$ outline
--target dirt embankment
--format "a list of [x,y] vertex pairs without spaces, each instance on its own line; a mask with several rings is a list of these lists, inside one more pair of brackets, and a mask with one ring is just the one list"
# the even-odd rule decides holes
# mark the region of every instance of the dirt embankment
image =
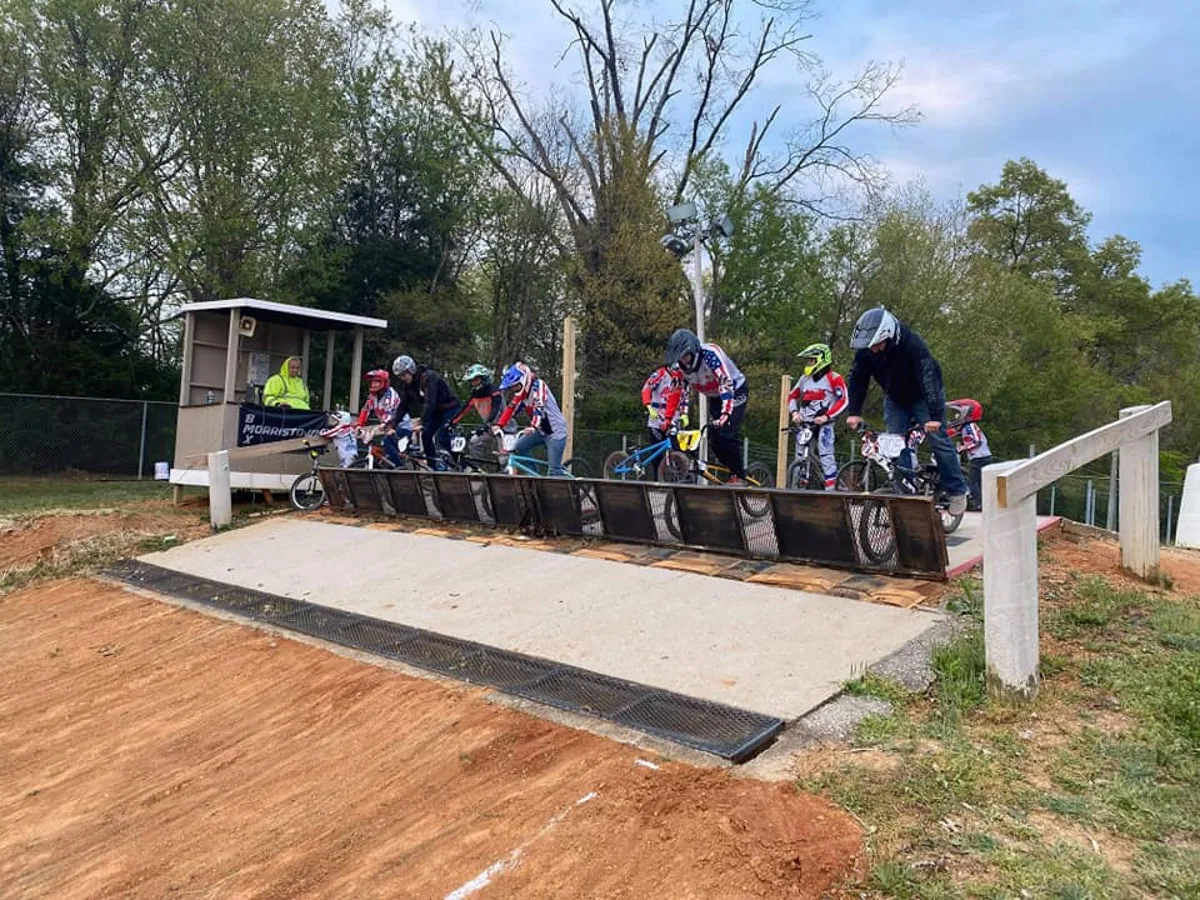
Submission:
[[11,594],[0,601],[0,894],[24,897],[509,897],[816,898],[858,865],[860,830],[846,813],[788,786],[755,782],[654,758],[638,750],[487,703],[477,692],[429,682],[78,578]]

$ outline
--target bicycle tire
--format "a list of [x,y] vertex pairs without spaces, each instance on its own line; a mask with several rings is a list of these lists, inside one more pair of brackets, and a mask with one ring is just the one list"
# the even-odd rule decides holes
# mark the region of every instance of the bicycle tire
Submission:
[[682,530],[676,517],[675,500],[673,491],[668,490],[665,496],[663,510],[664,523],[671,536],[676,540],[682,542],[683,540]]
[[885,472],[877,465],[867,460],[857,459],[846,463],[840,468],[836,477],[835,490],[853,493],[872,493],[876,488],[889,482]]
[[627,469],[621,472],[615,471],[629,459],[629,454],[618,450],[610,453],[604,460],[602,471],[602,477],[607,480],[636,480],[636,473]]
[[574,457],[563,462],[563,467],[570,477],[579,478],[587,478],[591,476],[590,466],[583,457]]
[[800,459],[793,462],[788,466],[786,484],[788,490],[824,490],[824,478],[817,479],[811,459]]
[[687,454],[678,450],[669,450],[663,456],[658,465],[657,470],[660,481],[664,483],[684,483],[693,477],[691,461]]
[[[738,495],[739,504],[746,514],[752,518],[757,519],[766,517],[770,511],[771,505],[770,497],[739,490]],[[774,480],[773,475],[765,464],[755,462],[746,467],[746,487],[752,487],[772,488]]]
[[289,496],[292,504],[298,510],[308,512],[318,509],[325,501],[324,489],[319,477],[314,471],[299,475],[292,483],[289,490]]
[[[868,561],[878,565],[886,562],[895,554],[896,542],[887,501],[867,499],[863,504],[859,524],[860,545],[864,555]],[[898,492],[892,484],[886,484],[873,491],[874,495],[894,495]]]

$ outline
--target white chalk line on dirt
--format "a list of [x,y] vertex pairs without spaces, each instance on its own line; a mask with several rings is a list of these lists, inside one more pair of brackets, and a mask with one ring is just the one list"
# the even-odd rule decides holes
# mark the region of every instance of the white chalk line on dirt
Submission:
[[487,886],[495,877],[517,865],[526,849],[558,824],[575,808],[589,802],[597,797],[597,793],[593,791],[585,795],[571,805],[555,814],[538,832],[503,858],[495,862],[471,879],[445,896],[444,900],[463,900]]

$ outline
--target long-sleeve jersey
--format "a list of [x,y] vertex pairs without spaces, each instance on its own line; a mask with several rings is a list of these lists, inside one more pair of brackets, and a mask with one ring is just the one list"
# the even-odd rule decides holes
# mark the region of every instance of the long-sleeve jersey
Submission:
[[824,415],[831,419],[840,414],[847,406],[848,396],[845,382],[842,376],[829,369],[819,377],[803,376],[798,380],[788,396],[788,408],[790,413],[799,413],[803,421],[810,422],[819,416]]
[[990,449],[986,436],[978,424],[971,422],[962,426],[960,434],[960,443],[959,448],[960,452],[965,451],[970,459],[983,459],[991,456]]
[[[642,388],[642,406],[653,408],[657,418],[651,418],[648,422],[649,427],[658,427],[665,423],[677,425],[679,420],[688,413],[688,402],[687,389],[681,374],[663,366],[650,374]],[[667,415],[668,405],[672,408],[671,417]]]
[[448,409],[459,410],[460,401],[442,378],[433,370],[424,365],[418,366],[413,381],[405,385],[400,396],[400,402],[392,415],[393,427],[412,412],[413,407],[419,400],[423,404],[421,420],[426,428],[432,427],[435,415]]
[[856,351],[849,379],[848,387],[849,397],[848,414],[852,416],[860,415],[872,376],[879,384],[887,397],[906,408],[921,401],[925,403],[932,421],[944,421],[945,397],[940,366],[921,337],[902,324],[897,336],[882,353],[873,353],[869,348]]
[[373,414],[379,423],[389,423],[401,401],[399,393],[390,386],[380,393],[370,393],[358,416],[356,423],[360,427],[367,424]]
[[[694,372],[681,372],[684,385],[684,396],[689,388],[696,390],[698,394],[719,399],[721,403],[721,416],[731,415],[735,405],[746,402],[744,395],[746,384],[745,377],[724,351],[716,343],[706,343],[701,346],[698,364]],[[674,416],[675,408],[669,401],[666,412],[668,417]]]
[[496,424],[503,429],[515,415],[525,411],[530,417],[530,426],[549,437],[557,439],[566,439],[568,432],[567,423],[552,392],[547,384],[539,378],[534,378],[527,392],[517,394],[501,415]]
[[486,426],[496,422],[504,407],[501,392],[489,382],[485,382],[477,389],[472,390],[466,403],[452,421],[455,425],[461,421],[473,408]]

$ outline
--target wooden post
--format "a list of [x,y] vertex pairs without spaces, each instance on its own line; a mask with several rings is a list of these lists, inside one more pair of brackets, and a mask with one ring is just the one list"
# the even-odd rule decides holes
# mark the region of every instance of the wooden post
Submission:
[[[1119,530],[1122,566],[1136,576],[1146,579],[1157,579],[1159,572],[1159,448],[1158,433],[1156,429],[1147,435],[1122,443],[1119,455]],[[1150,407],[1138,406],[1120,410],[1120,417],[1125,418]]]
[[231,524],[231,498],[229,453],[226,449],[207,454],[209,479],[209,501],[211,526],[215,531]]
[[351,377],[349,400],[350,412],[357,414],[359,410],[361,382],[362,378],[362,361],[364,332],[362,326],[356,326],[354,330]]
[[786,430],[789,424],[788,403],[788,397],[791,387],[790,375],[784,374],[781,378],[779,413],[779,422],[780,432],[778,438],[776,480],[776,486],[782,488],[791,487],[786,482],[788,463],[788,452],[790,441],[790,434]]
[[335,332],[331,329],[327,332],[326,355],[322,398],[325,410],[333,410],[332,392],[333,380],[333,366],[335,347]]
[[240,308],[231,308],[229,316],[228,339],[223,391],[223,402],[227,404],[237,402],[235,392],[240,340],[239,325],[241,315]]
[[187,312],[185,318],[183,356],[182,361],[179,406],[185,406],[190,405],[190,389],[194,354],[195,322],[195,313]]
[[982,472],[984,562],[983,566],[985,647],[989,684],[999,693],[1030,700],[1036,695],[1039,663],[1036,491],[1007,506],[1001,506],[998,487],[998,476],[1022,463],[1009,462],[990,465]]
[[562,412],[568,426],[568,432],[563,456],[564,460],[572,458],[573,452],[576,372],[576,330],[574,317],[565,317],[563,325],[562,395]]

